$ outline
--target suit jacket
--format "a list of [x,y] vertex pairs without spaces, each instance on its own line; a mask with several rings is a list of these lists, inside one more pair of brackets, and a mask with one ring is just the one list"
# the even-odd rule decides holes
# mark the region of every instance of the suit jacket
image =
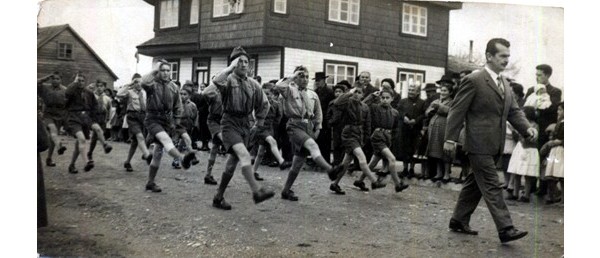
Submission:
[[506,130],[506,121],[508,120],[521,135],[528,136],[527,130],[530,126],[522,110],[518,107],[517,100],[512,91],[507,80],[503,78],[503,83],[505,87],[503,95],[495,84],[494,80],[486,70],[482,69],[471,74],[464,78],[451,106],[448,115],[445,136],[446,140],[458,141],[461,128],[466,121],[465,131],[466,135],[464,150],[474,154],[495,155],[502,154],[504,146]]

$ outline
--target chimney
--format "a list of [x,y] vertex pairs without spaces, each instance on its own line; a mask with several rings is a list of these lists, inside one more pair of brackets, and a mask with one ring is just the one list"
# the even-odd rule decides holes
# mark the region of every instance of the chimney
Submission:
[[473,40],[470,40],[469,54],[468,58],[468,62],[471,63],[473,62],[473,58],[472,60],[473,54]]

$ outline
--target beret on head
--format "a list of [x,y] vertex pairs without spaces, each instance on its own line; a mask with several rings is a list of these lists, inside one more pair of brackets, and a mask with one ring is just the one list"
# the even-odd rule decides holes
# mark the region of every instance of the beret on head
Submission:
[[138,78],[142,78],[142,77],[139,73],[135,73],[132,78],[132,80]]
[[241,46],[238,46],[234,48],[229,58],[229,61],[233,61],[234,60],[238,57],[244,55],[249,59],[250,59],[250,57],[247,53]]

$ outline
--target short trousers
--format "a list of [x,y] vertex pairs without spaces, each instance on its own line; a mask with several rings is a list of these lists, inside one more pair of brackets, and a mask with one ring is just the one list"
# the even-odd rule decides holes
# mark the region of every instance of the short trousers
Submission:
[[373,153],[380,156],[382,155],[382,151],[386,148],[390,148],[392,142],[391,141],[392,136],[391,134],[391,130],[380,129],[378,128],[376,129],[375,129],[371,136],[371,143],[373,151]]
[[219,121],[215,121],[210,119],[208,120],[207,121],[207,126],[211,135],[213,145],[222,145],[223,143],[219,137],[218,136],[219,133],[221,133],[221,126]]
[[86,139],[90,139],[91,125],[94,123],[88,111],[71,111],[68,113],[67,126],[67,130],[72,136],[76,137],[76,132],[82,132]]
[[289,139],[292,146],[292,150],[295,156],[305,157],[310,155],[309,151],[304,148],[304,143],[309,139],[313,138],[312,128],[313,128],[311,121],[303,121],[291,119],[287,121],[286,129]]
[[131,137],[134,138],[139,133],[143,133],[143,132],[145,128],[144,126],[145,114],[144,112],[134,112],[131,111],[127,112],[127,119],[128,131]]
[[249,145],[250,133],[250,129],[251,127],[250,122],[247,116],[235,116],[229,115],[225,113],[222,118],[221,122],[222,140],[224,146],[228,153],[234,153],[232,147],[236,144],[243,143],[247,149]]
[[360,125],[346,125],[342,131],[342,145],[345,151],[345,153],[352,154],[353,154],[353,150],[357,148],[362,148],[362,141],[363,133],[362,126]]

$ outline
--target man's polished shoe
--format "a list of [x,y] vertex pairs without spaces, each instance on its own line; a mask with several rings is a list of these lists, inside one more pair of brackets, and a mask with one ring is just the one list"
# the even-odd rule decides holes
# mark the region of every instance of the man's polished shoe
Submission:
[[374,189],[383,188],[387,185],[385,183],[381,182],[373,182],[371,185],[371,189],[376,190]]
[[273,197],[275,194],[273,191],[265,189],[266,188],[260,188],[257,192],[253,193],[253,199],[256,205],[257,204]]
[[263,181],[265,180],[261,177],[260,176],[259,174],[255,172],[254,175],[255,180],[259,181]]
[[369,187],[368,189],[363,181],[354,181],[353,185],[357,187],[362,191],[367,192],[369,191]]
[[[281,165],[276,161],[273,161],[267,164],[269,167],[277,167]],[[285,164],[285,161],[284,162]],[[291,166],[291,163],[290,164]]]
[[345,193],[341,188],[339,185],[335,184],[331,184],[330,186],[330,190],[334,192],[339,195],[345,195]]
[[288,161],[284,161],[283,163],[279,165],[280,170],[284,170],[290,167],[291,167],[292,163],[293,162]]
[[214,197],[212,206],[219,209],[227,210],[231,210],[232,208],[232,206],[223,199],[225,198],[221,198],[219,199],[215,198]]
[[133,170],[133,169],[130,163],[124,163],[124,168],[125,168],[127,172],[132,172]]
[[208,175],[204,177],[204,183],[210,185],[217,185],[217,181],[214,179],[212,175]]
[[68,169],[68,173],[73,174],[77,174],[78,172],[78,171],[75,167],[74,165],[69,165]]
[[50,159],[46,159],[46,165],[49,167],[54,167],[57,165]]
[[90,170],[94,168],[94,162],[91,160],[90,159],[86,165],[85,164],[84,170],[85,172],[89,172]]
[[409,185],[402,183],[399,184],[395,186],[395,190],[396,192],[400,192],[408,188],[409,186]]
[[145,186],[145,190],[146,190],[153,192],[162,192],[162,190],[157,184],[153,182],[154,183],[150,183]]
[[449,225],[449,229],[454,232],[459,233],[471,235],[478,235],[478,231],[472,230],[468,225],[464,225],[458,221],[451,219]]
[[287,192],[282,192],[281,195],[282,199],[288,200],[291,201],[298,201],[299,199],[292,190],[288,190]]
[[501,242],[504,243],[515,240],[519,239],[527,235],[529,233],[526,231],[520,231],[514,228],[515,227],[511,227],[509,228],[504,230],[500,232],[499,233],[499,237]]

